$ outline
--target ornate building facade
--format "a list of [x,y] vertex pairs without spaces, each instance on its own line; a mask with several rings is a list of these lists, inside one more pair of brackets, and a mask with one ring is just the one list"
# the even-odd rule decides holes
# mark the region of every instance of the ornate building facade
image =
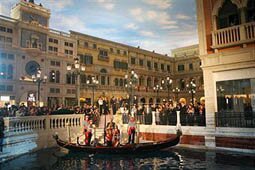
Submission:
[[[46,105],[53,106],[62,104],[67,105],[77,105],[77,95],[81,102],[91,102],[101,96],[107,97],[109,99],[113,96],[119,98],[125,98],[132,95],[138,103],[158,103],[164,100],[176,100],[183,97],[190,101],[191,96],[186,86],[192,79],[197,84],[195,98],[198,102],[203,95],[202,72],[198,55],[198,45],[176,49],[172,51],[174,57],[159,54],[152,51],[143,50],[139,47],[134,47],[73,31],[66,33],[49,28],[50,10],[46,9],[40,4],[38,5],[31,1],[20,0],[11,10],[11,17],[1,16],[0,21],[0,26],[1,78],[0,90],[1,94],[1,106],[8,102],[12,104],[18,104],[22,103],[27,104],[28,100],[35,103],[38,99],[38,92],[40,92],[39,99],[40,105]],[[85,66],[86,70],[77,72],[74,75],[67,71],[67,66],[74,66],[74,58],[78,57],[80,66]],[[132,70],[139,76],[132,88],[126,87],[127,81],[124,75],[130,75]],[[33,75],[37,75],[37,68],[41,68],[41,74],[47,76],[47,80],[38,86],[38,83],[33,83]],[[98,84],[94,86],[88,83],[93,79],[98,80]],[[76,77],[80,78],[79,85]],[[173,92],[177,88],[181,90]]]
[[[77,56],[76,49],[76,39],[69,34],[54,30],[49,29],[50,11],[42,6],[34,3],[21,0],[21,1],[12,7],[11,14],[11,18],[5,16],[1,16],[0,21],[0,32],[1,80],[0,86],[1,90],[1,106],[8,102],[11,104],[18,104],[22,103],[27,104],[28,102],[35,103],[38,99],[38,91],[40,91],[40,105],[47,104],[53,105],[62,103],[70,98],[74,97],[73,93],[75,93],[75,86],[66,83],[66,64],[73,61],[73,56]],[[40,87],[33,83],[32,77],[37,74],[37,69],[41,68],[41,74],[47,76],[46,84],[42,82]]]
[[254,132],[255,91],[255,33],[255,0],[211,0],[205,1],[201,0],[197,0],[198,34],[199,32],[199,50],[204,77],[204,81],[206,108],[206,130],[207,134],[205,140],[206,146],[245,149],[254,149],[254,141],[255,137]]
[[194,101],[201,102],[203,102],[200,100],[204,100],[203,74],[202,72],[201,65],[201,61],[199,58],[199,50],[198,45],[191,45],[193,46],[188,46],[175,49],[172,50],[172,55],[174,59],[174,74],[173,72],[174,77],[173,90],[174,88],[173,95],[174,93],[177,98],[178,88],[180,91],[178,97],[184,98],[189,102],[191,103],[192,96],[190,92],[191,92],[187,86],[191,81],[195,83],[196,85],[195,89],[194,90]]

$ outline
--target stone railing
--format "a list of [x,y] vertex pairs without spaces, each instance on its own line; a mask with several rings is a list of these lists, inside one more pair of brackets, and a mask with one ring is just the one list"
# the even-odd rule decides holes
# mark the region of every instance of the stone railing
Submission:
[[52,131],[56,131],[56,132],[63,129],[66,129],[68,125],[72,128],[80,127],[82,126],[83,116],[84,115],[74,114],[72,115],[60,115],[40,116],[36,116],[16,117],[9,117],[5,118],[5,136],[7,136],[25,133],[29,133],[35,131],[47,131],[51,130]]
[[70,37],[72,36],[68,33],[56,30],[52,29],[49,30],[50,32],[51,33],[59,35],[66,37]]
[[212,32],[212,39],[213,43],[212,48],[216,49],[221,48],[237,45],[242,44],[248,43],[254,41],[255,37],[255,22],[249,22],[251,23],[247,23],[240,25],[234,26],[226,28],[213,31]]
[[60,115],[38,116],[14,117],[10,117],[4,118],[5,129],[4,133],[4,137],[2,145],[3,152],[0,152],[0,162],[10,159],[14,157],[22,154],[31,152],[45,148],[56,146],[56,143],[52,136],[56,133],[58,133],[59,137],[64,140],[71,140],[72,142],[76,141],[76,137],[81,135],[83,131],[82,124],[83,119],[84,121],[84,115],[80,114],[73,114],[69,115]]

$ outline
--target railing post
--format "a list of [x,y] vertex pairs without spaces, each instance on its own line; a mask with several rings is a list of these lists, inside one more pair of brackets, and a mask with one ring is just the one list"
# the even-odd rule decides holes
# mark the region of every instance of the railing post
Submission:
[[10,117],[6,117],[5,119],[4,117],[4,126],[7,128],[4,130],[7,130],[5,131],[9,133],[10,129]]
[[137,126],[136,137],[136,143],[139,143],[139,139],[140,127],[140,123],[141,122],[137,121],[136,126]]
[[52,116],[47,115],[45,118],[45,129],[46,131],[50,130],[50,117]]
[[152,125],[156,125],[155,112],[156,111],[152,111]]
[[240,31],[239,29],[240,33],[240,41],[245,40],[246,40],[246,35],[245,26],[244,25],[240,25]]
[[181,130],[180,116],[180,111],[176,111],[177,117],[177,121],[176,128],[177,130]]
[[71,142],[70,129],[71,124],[68,120],[67,126],[68,140],[69,144]]
[[214,47],[216,44],[216,37],[215,37],[217,33],[214,32],[216,31],[212,31],[212,43]]

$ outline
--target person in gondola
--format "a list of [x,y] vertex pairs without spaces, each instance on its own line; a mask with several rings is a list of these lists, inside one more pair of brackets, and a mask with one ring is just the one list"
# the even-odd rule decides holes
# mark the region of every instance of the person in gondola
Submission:
[[109,128],[113,130],[114,128],[115,130],[116,125],[114,121],[113,123],[113,117],[112,119],[111,117],[110,122],[108,122],[106,128]]
[[93,122],[94,121],[90,120],[89,123],[88,127],[85,129],[85,143],[86,145],[90,145],[92,136]]
[[128,142],[130,144],[134,144],[135,139],[136,125],[135,118],[134,117],[130,117],[128,125],[128,133],[129,137]]
[[106,142],[107,146],[111,147],[113,143],[112,144],[113,136],[112,129],[111,128],[107,128],[106,131],[106,135],[105,139],[106,137]]
[[113,145],[114,147],[118,147],[120,144],[120,130],[119,130],[117,125],[115,125],[115,127],[113,131],[113,136],[114,134],[113,141]]
[[87,114],[84,118],[83,125],[83,131],[85,138],[84,143],[85,141],[86,146],[88,144],[88,140],[89,134],[88,129],[90,122],[89,117]]
[[87,129],[89,125],[90,119],[89,121],[89,116],[87,114],[84,118],[83,125],[84,133],[86,128]]

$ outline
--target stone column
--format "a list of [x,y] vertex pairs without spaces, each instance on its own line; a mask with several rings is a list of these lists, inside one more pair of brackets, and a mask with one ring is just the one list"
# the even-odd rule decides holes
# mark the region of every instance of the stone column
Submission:
[[204,73],[205,91],[205,99],[206,115],[205,113],[206,121],[206,128],[205,145],[208,147],[215,147],[215,97],[216,99],[215,92],[216,94],[215,86],[215,82],[213,78],[213,74],[212,70],[208,69],[204,69],[203,71]]

